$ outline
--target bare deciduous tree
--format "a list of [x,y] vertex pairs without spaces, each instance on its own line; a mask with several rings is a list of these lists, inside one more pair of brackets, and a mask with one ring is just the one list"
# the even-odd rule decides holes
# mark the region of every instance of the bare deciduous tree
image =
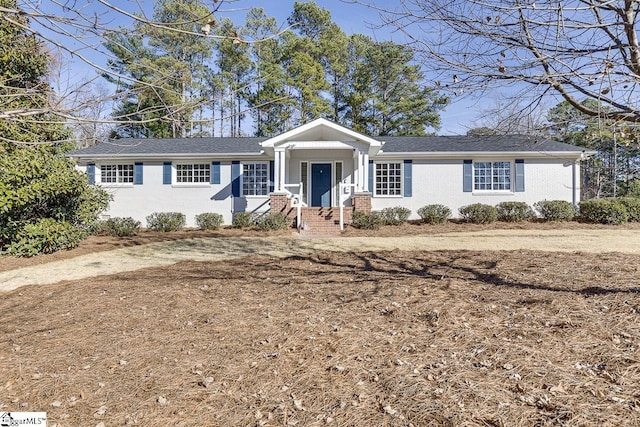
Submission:
[[[640,50],[637,25],[640,0],[516,0],[510,1],[488,0],[401,0],[388,7],[377,6],[373,0],[350,0],[357,3],[378,9],[384,25],[390,26],[406,36],[410,45],[422,56],[427,66],[439,76],[441,84],[458,93],[472,91],[479,95],[488,90],[513,84],[514,98],[528,97],[533,104],[546,94],[553,93],[560,96],[584,114],[609,119],[636,122],[640,121]],[[591,109],[583,103],[583,99],[594,99],[602,109]]]
[[[60,70],[53,70],[50,80],[54,88],[49,104],[38,108],[21,107],[15,108],[0,99],[0,121],[23,123],[33,121],[44,114],[57,118],[59,123],[74,124],[82,139],[95,140],[96,136],[105,134],[105,125],[120,124],[127,121],[136,122],[135,118],[111,116],[107,113],[122,94],[114,94],[103,86],[96,86],[102,75],[107,74],[122,82],[149,86],[149,90],[156,90],[153,82],[138,80],[107,66],[107,61],[117,59],[104,47],[110,35],[116,32],[135,36],[136,23],[165,32],[208,38],[227,38],[216,33],[213,29],[219,21],[220,17],[233,10],[235,0],[215,0],[211,1],[195,0],[206,6],[207,12],[189,22],[164,23],[155,21],[149,16],[142,1],[127,2],[126,8],[111,0],[90,0],[83,2],[72,0],[53,1],[49,0],[14,0],[0,3],[0,23],[8,24],[33,36],[51,52],[50,57],[64,66],[71,75],[63,76]],[[25,88],[22,93],[17,93],[15,88],[11,88],[13,98],[28,97],[31,89]],[[232,38],[235,43],[261,43],[256,39],[244,40],[237,35]],[[184,30],[186,24],[193,24],[199,31]],[[78,69],[82,69],[87,78],[78,75]],[[165,106],[168,111],[180,106]],[[4,81],[0,77],[0,88],[4,87]],[[152,120],[163,120],[162,116]],[[6,142],[21,143],[21,141],[10,141]],[[274,34],[265,38],[278,36]],[[81,145],[88,142],[79,141]]]

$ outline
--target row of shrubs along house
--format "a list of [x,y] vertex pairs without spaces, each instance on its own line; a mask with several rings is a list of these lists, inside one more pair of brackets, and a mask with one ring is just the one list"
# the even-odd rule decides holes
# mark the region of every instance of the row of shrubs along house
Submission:
[[531,205],[542,200],[564,200],[576,205],[580,200],[580,162],[592,153],[578,147],[554,141],[520,135],[504,136],[460,136],[370,137],[323,119],[319,119],[272,138],[221,138],[127,139],[103,143],[71,153],[80,169],[87,172],[90,182],[104,188],[114,196],[106,217],[131,217],[142,222],[153,212],[180,212],[186,214],[187,226],[194,226],[195,215],[208,212],[221,214],[226,224],[231,224],[233,215],[240,212],[271,213],[283,211],[289,213],[292,202],[298,202],[301,206],[334,215],[333,210],[341,206],[365,212],[399,206],[411,210],[413,219],[418,219],[417,210],[428,204],[444,204],[457,214],[460,207],[476,203],[495,205],[507,201],[523,202]]

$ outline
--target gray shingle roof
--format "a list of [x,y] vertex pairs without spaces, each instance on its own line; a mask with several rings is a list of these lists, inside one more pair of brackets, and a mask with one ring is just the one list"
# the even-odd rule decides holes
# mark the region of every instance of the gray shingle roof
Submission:
[[386,142],[383,148],[383,152],[390,153],[421,152],[543,152],[582,152],[583,148],[551,140],[522,135],[494,135],[490,136],[438,136],[416,137],[380,137]]
[[125,139],[113,140],[80,150],[73,151],[70,155],[76,157],[106,156],[111,155],[115,156],[138,155],[142,156],[149,155],[185,155],[192,154],[196,155],[205,154],[259,154],[261,150],[260,143],[268,138],[241,138],[222,137],[218,138],[173,138],[151,139]]
[[[244,137],[219,137],[214,138],[178,138],[156,139],[127,139],[115,140],[72,152],[70,156],[80,158],[98,156],[134,156],[209,155],[259,155],[261,151],[260,143],[268,138]],[[376,139],[385,141],[383,153],[421,153],[438,152],[442,153],[487,152],[555,152],[582,153],[583,148],[550,140],[521,135],[509,136],[438,136],[416,137],[380,137]]]

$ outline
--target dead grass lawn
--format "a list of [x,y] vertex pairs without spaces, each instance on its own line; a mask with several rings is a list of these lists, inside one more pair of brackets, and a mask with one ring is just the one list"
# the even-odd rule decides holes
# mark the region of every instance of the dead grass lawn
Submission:
[[411,426],[556,426],[640,426],[640,256],[617,254],[597,255],[522,251],[504,252],[398,252],[324,253],[282,259],[254,257],[228,262],[185,262],[171,266],[54,285],[26,287],[2,295],[0,310],[0,410],[47,411],[50,426],[138,425],[143,426]]

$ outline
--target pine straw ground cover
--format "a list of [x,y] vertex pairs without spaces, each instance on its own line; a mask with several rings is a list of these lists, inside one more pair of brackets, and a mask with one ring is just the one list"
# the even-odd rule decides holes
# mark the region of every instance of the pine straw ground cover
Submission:
[[47,411],[50,426],[262,426],[423,426],[640,425],[640,256],[616,254],[599,255],[528,252],[449,252],[326,253],[282,259],[255,257],[222,263],[187,262],[171,266],[48,286],[22,288],[2,295],[0,308],[0,410]]

